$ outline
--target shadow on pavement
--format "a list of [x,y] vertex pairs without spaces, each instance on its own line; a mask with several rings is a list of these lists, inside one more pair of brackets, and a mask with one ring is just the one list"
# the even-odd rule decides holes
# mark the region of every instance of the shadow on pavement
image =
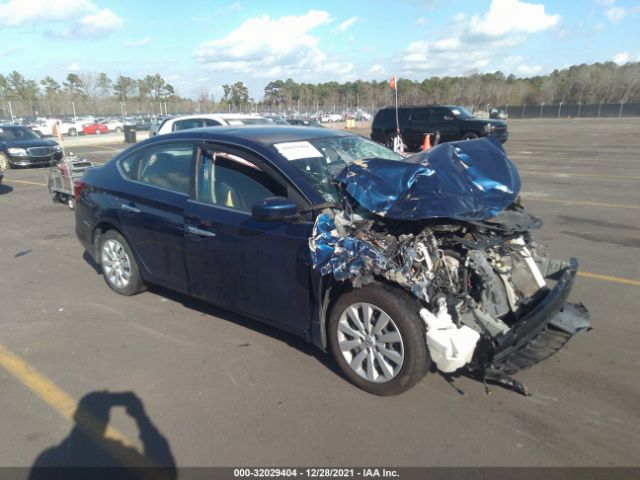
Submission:
[[5,184],[0,184],[0,195],[9,193],[13,191],[13,187],[10,186]]
[[[36,458],[29,475],[29,480],[83,478],[153,479],[172,480],[177,478],[175,461],[168,442],[148,417],[141,400],[132,392],[117,393],[105,391],[88,392],[80,401],[74,414],[75,425],[67,437],[58,445],[48,448]],[[139,451],[116,433],[109,432],[110,411],[115,407],[122,407],[131,418],[136,422],[144,452]]]
[[[265,323],[225,309],[187,295],[154,285],[149,285],[149,291],[179,303],[188,308],[216,318],[243,326],[261,334],[267,335],[284,343],[295,349],[315,358],[327,368],[341,378],[346,381],[331,356],[323,352],[312,344],[297,336]],[[97,274],[102,275],[102,269],[85,250],[82,258]],[[249,345],[237,345],[242,348]]]

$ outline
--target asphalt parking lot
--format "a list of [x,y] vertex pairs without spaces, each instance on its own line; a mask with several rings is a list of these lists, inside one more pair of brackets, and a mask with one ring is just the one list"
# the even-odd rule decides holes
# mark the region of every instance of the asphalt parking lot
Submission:
[[[640,278],[640,119],[578,120],[509,120],[510,139],[504,146],[522,173],[524,205],[546,223],[536,236],[558,258],[578,257],[582,268],[571,298],[585,303],[591,311],[594,330],[573,339],[566,348],[547,361],[515,376],[534,393],[529,398],[494,386],[489,396],[481,383],[461,376],[452,386],[440,375],[430,374],[415,388],[399,397],[379,398],[352,387],[338,372],[330,358],[296,338],[209,305],[157,288],[131,298],[114,294],[85,257],[74,233],[74,216],[65,205],[53,203],[44,183],[46,169],[9,170],[0,189],[0,374],[0,466],[30,466],[41,452],[62,442],[71,433],[76,402],[91,392],[133,392],[142,402],[149,419],[166,440],[177,466],[227,465],[406,466],[412,465],[640,466],[640,322],[638,314]],[[110,421],[114,434],[142,449],[137,425],[122,407],[113,409]],[[103,163],[126,145],[112,144],[74,146],[75,154]]]

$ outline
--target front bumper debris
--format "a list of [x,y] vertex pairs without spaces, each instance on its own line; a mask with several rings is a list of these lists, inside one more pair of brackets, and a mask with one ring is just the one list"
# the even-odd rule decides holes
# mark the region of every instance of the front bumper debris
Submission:
[[515,390],[526,395],[528,394],[526,387],[519,382],[509,377],[520,370],[528,368],[548,358],[562,348],[574,334],[590,330],[589,313],[583,304],[566,303],[574,283],[578,265],[577,260],[572,258],[567,268],[561,274],[556,285],[526,314],[518,322],[515,326],[503,335],[496,337],[494,355],[487,355],[487,351],[478,353],[486,359],[485,367],[479,366],[477,373],[485,382],[496,383]]

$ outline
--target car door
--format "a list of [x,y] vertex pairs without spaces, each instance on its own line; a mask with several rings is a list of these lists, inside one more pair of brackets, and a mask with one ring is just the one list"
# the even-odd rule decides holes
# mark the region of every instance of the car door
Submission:
[[422,145],[425,133],[433,133],[432,127],[430,123],[429,124],[431,108],[416,108],[411,111],[410,117],[407,122],[407,127],[405,128],[404,139],[405,143],[410,146],[415,146]]
[[446,142],[459,140],[460,136],[458,125],[450,109],[443,107],[434,107],[431,112],[430,125],[434,132],[439,132],[440,136],[440,142]]
[[118,212],[125,236],[129,241],[149,281],[182,292],[187,292],[187,277],[184,262],[184,212],[191,187],[195,144],[189,141],[159,143],[137,152],[119,162],[120,171],[132,180],[119,195]]
[[255,202],[272,196],[288,196],[287,183],[268,169],[268,165],[256,157],[237,150],[215,146],[201,150],[197,165],[195,197],[187,202],[185,217],[185,251],[191,294],[223,307],[268,321],[293,332],[299,333],[308,328],[310,315],[309,298],[310,270],[309,266],[308,243],[313,224],[309,221],[260,221],[251,216],[251,207]]

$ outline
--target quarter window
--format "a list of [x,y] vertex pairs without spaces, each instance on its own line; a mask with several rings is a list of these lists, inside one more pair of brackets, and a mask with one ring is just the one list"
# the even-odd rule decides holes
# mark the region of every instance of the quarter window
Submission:
[[137,178],[136,179],[140,182],[185,194],[189,194],[191,163],[193,152],[193,146],[190,144],[178,143],[180,144],[165,144],[148,148],[139,162]]

